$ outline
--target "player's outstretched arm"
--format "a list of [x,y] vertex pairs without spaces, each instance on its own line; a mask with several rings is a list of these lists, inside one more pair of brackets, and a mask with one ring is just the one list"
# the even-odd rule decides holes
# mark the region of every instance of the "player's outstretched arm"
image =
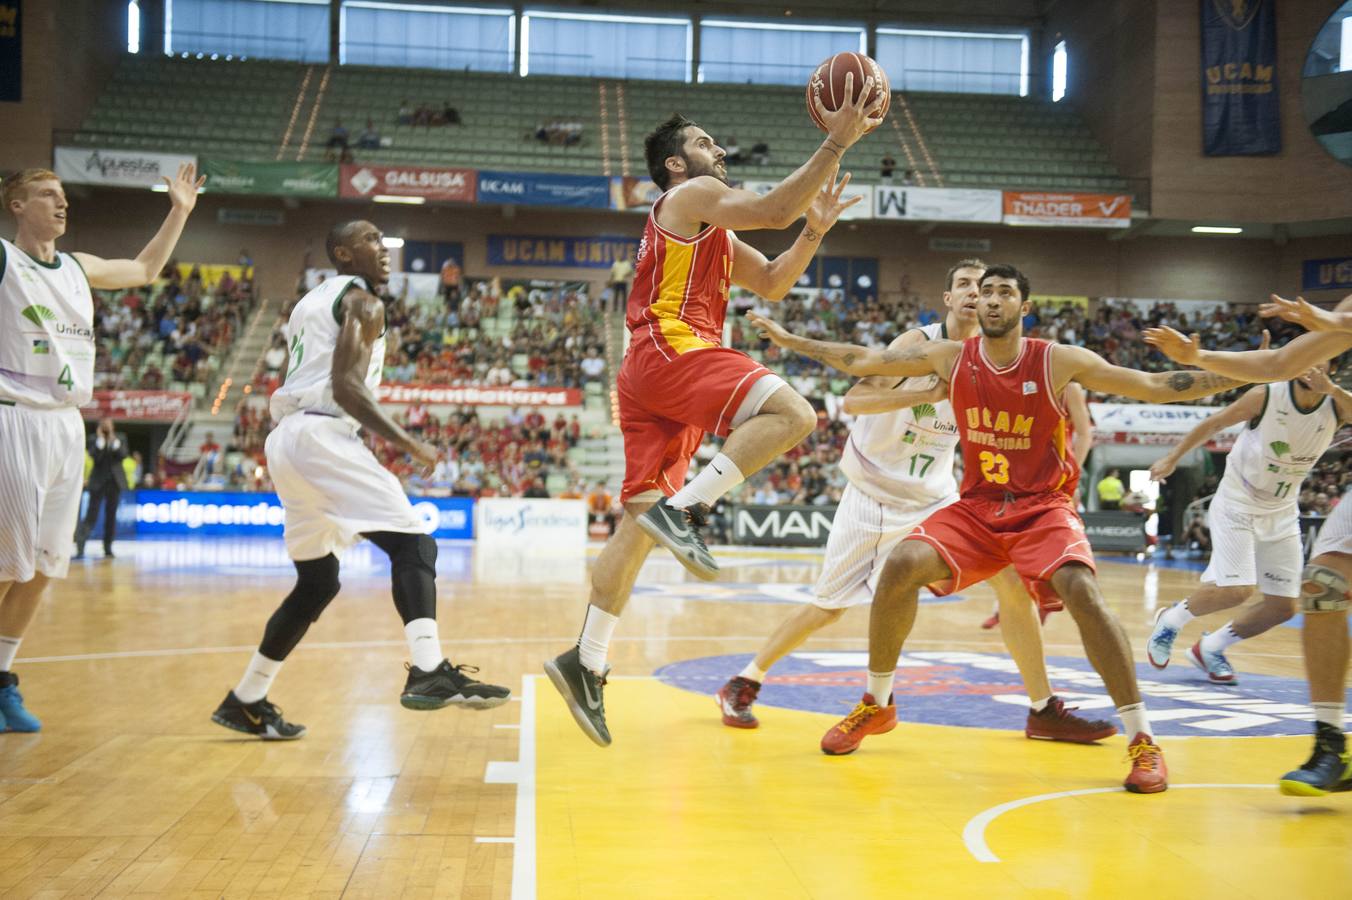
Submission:
[[[948,384],[936,378],[936,384],[927,391],[908,390],[903,386],[906,380],[888,376],[869,376],[859,380],[845,395],[843,403],[844,412],[851,415],[877,414],[910,408],[921,403],[938,401],[920,395],[941,392],[940,400],[947,398]],[[900,335],[891,342],[888,349],[901,350],[921,345],[928,339],[919,329],[911,329]]]
[[[866,105],[865,100],[872,92],[873,80],[870,75],[853,103],[844,103],[834,112],[826,111],[818,98],[814,98],[818,115],[827,126],[828,136],[807,161],[766,194],[731,188],[711,175],[694,178],[664,202],[664,212],[679,220],[708,223],[727,229],[782,229],[791,226],[812,205],[820,190],[833,179],[846,150],[882,122],[883,93]],[[847,73],[845,96],[853,96],[853,73]]]
[[367,387],[365,380],[374,344],[385,329],[384,305],[377,297],[365,291],[351,289],[343,296],[342,323],[334,352],[331,373],[334,401],[365,428],[410,454],[424,465],[430,467],[436,464],[438,453],[435,447],[413,437],[389,417]]
[[1151,480],[1163,481],[1174,472],[1178,463],[1186,454],[1203,445],[1223,429],[1257,418],[1262,414],[1267,388],[1260,386],[1249,389],[1236,401],[1200,422],[1184,436],[1181,442],[1150,467]]
[[746,288],[771,301],[780,301],[797,282],[819,247],[821,238],[832,228],[843,211],[863,198],[858,196],[842,201],[840,195],[851,179],[848,173],[838,181],[830,179],[818,194],[808,212],[805,226],[791,247],[770,261],[760,251],[733,237],[734,248],[732,276],[733,283]]
[[889,375],[902,377],[935,374],[947,381],[961,345],[950,341],[930,341],[918,346],[902,350],[886,349],[879,350],[852,344],[820,341],[794,335],[774,321],[753,312],[748,314],[748,319],[761,336],[786,349],[802,354],[848,374],[857,376],[878,375]]
[[1302,374],[1312,367],[1328,360],[1352,348],[1352,334],[1341,332],[1312,332],[1297,337],[1279,349],[1262,349],[1250,351],[1219,351],[1203,349],[1196,335],[1185,336],[1169,327],[1147,328],[1143,333],[1143,339],[1177,363],[1195,366],[1217,374],[1236,379],[1243,383],[1259,383],[1289,380]]
[[93,288],[114,290],[148,285],[156,279],[171,256],[188,218],[195,205],[199,189],[205,184],[206,176],[197,177],[196,163],[187,163],[180,166],[175,178],[162,177],[168,187],[171,209],[160,229],[135,259],[105,259],[85,253],[74,254]]
[[1078,383],[1072,382],[1066,386],[1067,409],[1073,429],[1072,454],[1079,466],[1083,467],[1095,441],[1092,419],[1090,415],[1086,393]]
[[1333,311],[1325,310],[1310,304],[1301,297],[1297,297],[1294,301],[1272,294],[1269,302],[1259,306],[1259,314],[1264,317],[1278,317],[1289,322],[1299,325],[1309,331],[1335,331],[1352,332],[1352,294],[1344,298]]
[[1053,386],[1062,386],[1074,380],[1088,389],[1154,403],[1180,402],[1219,393],[1247,383],[1223,377],[1210,372],[1180,371],[1149,373],[1114,365],[1083,347],[1058,345],[1053,348]]

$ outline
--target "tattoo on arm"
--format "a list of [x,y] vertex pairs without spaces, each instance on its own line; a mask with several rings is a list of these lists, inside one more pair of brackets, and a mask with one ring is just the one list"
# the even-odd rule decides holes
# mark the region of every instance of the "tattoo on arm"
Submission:
[[1169,380],[1169,386],[1176,392],[1186,391],[1194,385],[1194,378],[1191,373],[1183,371],[1179,371],[1170,375]]
[[1202,371],[1177,371],[1168,374],[1166,383],[1170,392],[1174,395],[1171,399],[1176,400],[1193,399],[1221,392],[1245,385],[1247,382],[1231,379],[1214,373]]

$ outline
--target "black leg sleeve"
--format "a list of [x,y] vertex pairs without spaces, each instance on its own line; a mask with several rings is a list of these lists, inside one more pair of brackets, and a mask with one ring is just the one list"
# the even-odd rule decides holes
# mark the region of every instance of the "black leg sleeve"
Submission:
[[320,559],[294,562],[298,576],[295,587],[268,621],[259,650],[267,658],[279,661],[286,659],[324,609],[340,589],[338,558],[330,554]]
[[394,532],[371,532],[364,535],[388,555],[391,562],[392,589],[395,605],[404,623],[421,618],[436,618],[436,593],[435,582],[437,551],[436,542],[429,535]]

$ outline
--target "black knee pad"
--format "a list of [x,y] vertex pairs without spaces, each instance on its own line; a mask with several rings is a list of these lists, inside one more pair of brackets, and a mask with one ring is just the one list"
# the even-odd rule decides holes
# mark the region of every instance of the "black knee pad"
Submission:
[[264,656],[279,661],[286,658],[306,632],[340,590],[339,561],[331,554],[319,559],[295,562],[297,581],[291,592],[269,619],[260,649]]
[[390,557],[392,586],[395,604],[405,624],[418,618],[435,618],[436,610],[435,579],[438,550],[434,539],[427,535],[392,532],[375,532],[364,535],[383,550]]

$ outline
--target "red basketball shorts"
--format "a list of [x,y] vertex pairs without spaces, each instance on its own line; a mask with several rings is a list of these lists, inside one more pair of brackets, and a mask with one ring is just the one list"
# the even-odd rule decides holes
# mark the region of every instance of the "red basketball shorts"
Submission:
[[1013,565],[1034,598],[1044,610],[1058,610],[1064,608],[1049,583],[1054,572],[1067,563],[1080,562],[1095,570],[1094,558],[1080,518],[1071,499],[1060,493],[1034,495],[1007,501],[969,496],[934,513],[905,539],[924,541],[936,550],[952,572],[950,581],[929,586],[938,595],[953,593],[989,578],[1007,566]]
[[657,351],[634,343],[626,355],[617,378],[618,404],[626,464],[621,500],[626,501],[639,494],[658,489],[669,497],[683,486],[689,464],[706,431],[724,437],[731,431],[731,422],[753,385],[770,371],[740,351],[718,347],[691,351],[666,359]]

